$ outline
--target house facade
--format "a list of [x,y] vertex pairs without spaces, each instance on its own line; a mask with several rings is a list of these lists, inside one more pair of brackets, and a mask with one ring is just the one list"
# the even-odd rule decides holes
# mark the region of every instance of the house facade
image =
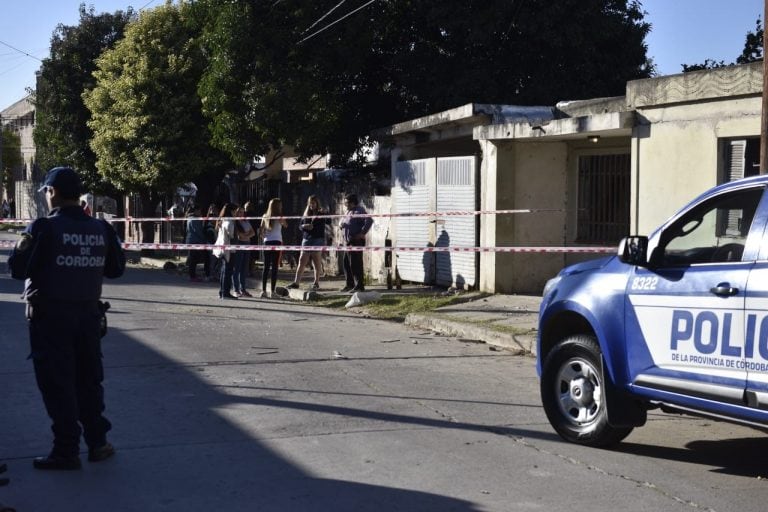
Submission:
[[[470,105],[389,127],[374,134],[391,152],[393,212],[404,214],[411,203],[427,212],[415,194],[426,194],[430,212],[444,212],[430,197],[438,193],[439,171],[430,179],[433,166],[436,170],[447,156],[475,163],[472,187],[478,212],[506,210],[516,213],[477,214],[475,247],[562,247],[561,252],[473,252],[472,259],[476,274],[471,282],[453,271],[460,266],[448,265],[452,275],[441,282],[497,293],[539,293],[547,279],[564,266],[596,255],[579,252],[586,247],[611,247],[627,234],[647,234],[695,195],[718,183],[758,172],[762,79],[762,63],[752,64],[628,82],[625,96],[559,103],[553,107],[521,108],[509,106]],[[444,219],[437,215],[425,217],[432,227],[422,239],[424,245],[436,244]],[[392,233],[393,246],[405,246],[417,239],[408,227]],[[423,254],[424,279],[440,282],[429,268],[440,267],[437,256],[430,257]],[[415,186],[423,172],[426,192]],[[448,204],[459,204],[464,192],[459,192]],[[453,241],[452,228],[445,228],[446,237]],[[396,260],[415,265],[401,256]],[[408,197],[398,202],[396,195]]]
[[15,185],[14,190],[7,190],[3,192],[7,198],[13,197],[14,211],[16,217],[35,218],[47,208],[35,192],[35,181],[40,179],[41,175],[40,171],[37,167],[33,132],[35,124],[35,109],[30,95],[0,111],[0,122],[4,129],[13,131],[20,139],[20,148],[22,163],[18,166],[11,169]]

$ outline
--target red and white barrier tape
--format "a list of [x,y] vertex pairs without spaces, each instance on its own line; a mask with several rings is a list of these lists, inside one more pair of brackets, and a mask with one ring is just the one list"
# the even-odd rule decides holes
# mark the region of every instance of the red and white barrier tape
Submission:
[[[125,250],[140,250],[144,249],[177,251],[222,249],[232,251],[319,251],[328,252],[332,251],[347,252],[378,252],[382,251],[407,252],[462,252],[489,253],[493,252],[510,253],[567,253],[596,254],[615,253],[616,247],[574,247],[540,246],[492,247],[463,247],[459,246],[443,247],[417,247],[412,246],[404,247],[382,246],[341,246],[259,245],[228,245],[220,246],[208,244],[141,243],[124,242],[122,245]],[[0,248],[11,248],[15,246],[15,241],[0,241]]]
[[[563,209],[514,209],[512,210],[497,210],[475,211],[463,210],[431,212],[378,213],[354,214],[355,218],[377,218],[392,218],[460,216],[499,215],[510,214],[563,212]],[[163,217],[130,217],[122,218],[114,217],[106,219],[110,222],[127,222],[131,223],[142,222],[176,222],[192,220],[212,221],[225,220],[249,220],[262,221],[262,216],[252,217],[174,217],[167,216]],[[11,224],[30,224],[34,219],[0,218],[0,223]],[[315,218],[321,218],[337,219],[346,217],[346,214],[324,214],[311,216]],[[305,218],[301,216],[288,216],[272,217],[273,220],[288,220]]]

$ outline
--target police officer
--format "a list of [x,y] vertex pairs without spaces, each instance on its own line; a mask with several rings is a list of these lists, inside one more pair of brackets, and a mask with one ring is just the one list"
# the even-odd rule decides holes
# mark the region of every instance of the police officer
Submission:
[[88,461],[97,462],[110,457],[116,452],[105,436],[112,426],[102,414],[105,409],[102,384],[101,333],[103,312],[100,301],[103,277],[116,278],[124,273],[125,257],[116,233],[107,222],[87,216],[79,204],[81,185],[78,175],[69,167],[55,167],[48,172],[40,192],[44,192],[51,212],[48,217],[36,220],[23,232],[9,258],[8,263],[13,279],[26,279],[23,297],[27,303],[27,317],[29,321],[31,351],[36,379],[48,414],[52,421],[53,448],[48,456],[35,458],[32,465],[38,469],[61,470],[80,469],[79,446],[81,432],[88,447]]

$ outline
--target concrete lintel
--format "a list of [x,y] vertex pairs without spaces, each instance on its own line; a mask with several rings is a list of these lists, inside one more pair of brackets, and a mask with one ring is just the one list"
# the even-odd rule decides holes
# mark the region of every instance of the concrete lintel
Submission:
[[573,139],[589,135],[630,135],[635,122],[634,112],[614,112],[571,118],[559,119],[541,123],[510,123],[495,125],[480,126],[474,129],[473,137],[477,140],[488,140],[511,139],[522,140],[539,139],[550,140]]
[[488,116],[483,113],[478,113],[475,108],[475,104],[470,103],[465,105],[437,113],[421,117],[411,120],[395,124],[388,127],[377,130],[373,133],[375,137],[390,137],[403,134],[431,129],[445,124],[452,123],[480,121]]

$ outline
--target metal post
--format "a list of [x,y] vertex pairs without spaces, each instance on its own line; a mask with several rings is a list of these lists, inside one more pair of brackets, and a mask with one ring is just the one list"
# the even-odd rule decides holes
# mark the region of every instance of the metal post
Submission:
[[3,165],[3,148],[4,130],[3,119],[0,115],[0,190],[4,189],[3,188],[3,178],[5,177],[5,173]]
[[760,149],[760,174],[768,173],[768,59],[766,59],[766,51],[765,38],[766,22],[768,19],[768,0],[764,0],[764,7],[763,28],[764,32],[763,43],[763,84],[762,101],[761,124]]

